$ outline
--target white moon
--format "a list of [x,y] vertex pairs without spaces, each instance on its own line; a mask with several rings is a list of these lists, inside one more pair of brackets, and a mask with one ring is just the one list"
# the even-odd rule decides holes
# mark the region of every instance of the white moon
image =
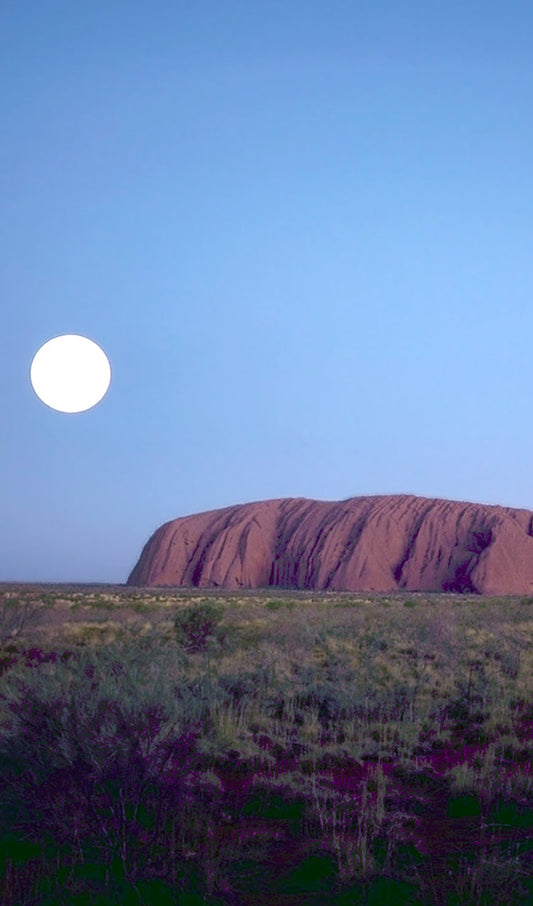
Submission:
[[104,396],[109,386],[111,378],[111,369],[107,356],[97,344],[85,337],[77,335],[63,335],[51,339],[39,348],[32,361],[30,372],[30,380],[36,394],[46,405],[56,410],[68,413],[84,412],[96,405]]

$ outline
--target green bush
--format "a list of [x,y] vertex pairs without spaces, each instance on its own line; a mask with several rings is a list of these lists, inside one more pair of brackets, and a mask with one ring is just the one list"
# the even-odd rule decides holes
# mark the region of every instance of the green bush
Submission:
[[275,600],[271,600],[265,603],[265,607],[270,610],[275,611],[284,608],[289,609],[293,609],[294,605],[294,601]]
[[223,641],[223,634],[216,628],[221,617],[221,613],[218,607],[207,599],[177,614],[174,621],[175,634],[178,642],[189,652],[196,652],[204,650],[210,638],[216,637],[219,641]]

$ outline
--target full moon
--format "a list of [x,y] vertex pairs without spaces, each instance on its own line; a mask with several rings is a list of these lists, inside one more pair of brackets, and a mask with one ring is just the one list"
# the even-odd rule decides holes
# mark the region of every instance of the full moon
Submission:
[[30,380],[36,394],[47,406],[61,412],[74,413],[85,411],[96,405],[104,396],[109,386],[111,378],[111,368],[106,354],[95,342],[83,336],[75,335],[62,335],[49,340],[39,348],[32,361],[30,372]]

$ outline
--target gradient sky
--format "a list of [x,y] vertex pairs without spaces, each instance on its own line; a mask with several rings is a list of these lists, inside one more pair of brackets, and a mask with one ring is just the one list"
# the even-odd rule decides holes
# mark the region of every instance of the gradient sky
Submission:
[[[399,0],[111,0],[3,1],[0,14],[2,236],[0,282],[3,332],[0,390],[2,416],[0,581],[124,582],[152,530],[176,516],[254,500],[290,496],[337,499],[366,494],[407,493],[533,508],[533,294],[533,5],[529,2]],[[94,410],[74,415],[57,413],[41,403],[28,382],[31,358],[44,341],[63,333],[81,333],[100,344],[110,358],[114,378],[107,396]]]

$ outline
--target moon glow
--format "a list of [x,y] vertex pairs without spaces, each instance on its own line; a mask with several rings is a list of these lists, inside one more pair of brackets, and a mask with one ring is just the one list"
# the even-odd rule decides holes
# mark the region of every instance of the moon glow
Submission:
[[85,411],[96,405],[106,393],[111,379],[111,370],[108,358],[102,349],[94,342],[83,336],[75,335],[63,335],[51,339],[41,346],[33,358],[30,370],[30,378],[34,391],[41,401],[51,408],[66,413],[75,413]]

